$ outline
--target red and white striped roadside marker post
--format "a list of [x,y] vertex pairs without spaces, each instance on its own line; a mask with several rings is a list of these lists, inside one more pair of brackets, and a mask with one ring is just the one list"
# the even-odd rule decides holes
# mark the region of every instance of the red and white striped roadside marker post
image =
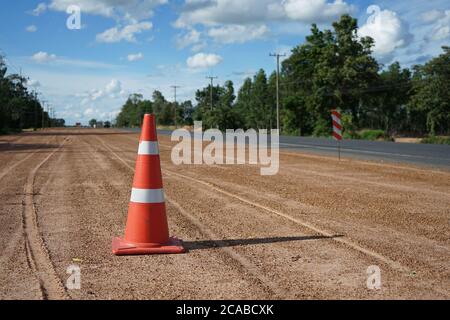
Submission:
[[336,110],[332,110],[332,114],[333,132],[333,136],[336,141],[337,139],[338,147],[338,156],[340,162],[340,145],[342,138],[342,131],[341,116],[340,112]]

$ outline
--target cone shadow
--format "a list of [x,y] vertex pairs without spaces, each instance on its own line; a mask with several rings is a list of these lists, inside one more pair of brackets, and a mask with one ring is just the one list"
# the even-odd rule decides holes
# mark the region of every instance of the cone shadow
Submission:
[[342,235],[335,235],[331,236],[307,236],[285,237],[254,238],[250,239],[237,239],[215,240],[188,241],[184,241],[183,244],[187,251],[217,248],[232,247],[252,245],[267,244],[284,242],[297,241],[303,241],[318,240],[331,239],[344,236]]

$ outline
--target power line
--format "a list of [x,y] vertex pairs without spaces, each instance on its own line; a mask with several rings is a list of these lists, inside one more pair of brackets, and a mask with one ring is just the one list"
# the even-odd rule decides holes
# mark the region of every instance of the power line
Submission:
[[45,118],[45,103],[46,105],[48,101],[44,100],[42,100],[42,115],[41,119],[42,123],[41,126],[42,124],[42,129],[44,129],[45,123],[44,124]]
[[177,89],[182,87],[175,85],[174,85],[170,87],[174,89],[174,118],[175,128],[178,128],[177,121]]
[[214,79],[218,79],[218,77],[216,76],[208,76],[210,77],[206,77],[206,79],[210,79],[211,83],[210,92],[210,96],[211,110],[213,110],[213,83]]
[[[2,49],[0,47],[0,56],[2,56],[4,62],[7,67],[7,69],[11,69],[16,72],[14,73],[20,76],[20,80],[23,85],[23,79],[29,80],[30,78],[26,76],[24,76],[22,71],[22,67],[14,65],[11,61],[7,56],[6,52]],[[38,97],[36,96],[40,95],[42,98],[46,99],[45,95],[41,92],[38,92],[37,87],[33,86],[34,90],[33,89],[32,95],[34,91],[35,104],[35,127],[37,127],[37,102],[43,103],[42,102],[46,100],[43,100],[39,101]],[[44,106],[41,106],[42,110],[43,115],[45,111]],[[53,110],[53,118],[55,115],[55,110]],[[51,117],[51,113],[48,113],[49,117]],[[41,117],[44,118],[44,115]]]
[[15,73],[9,73],[12,74],[16,74],[22,76],[22,67],[16,65],[12,63],[10,58],[9,58],[4,50],[0,49],[0,56],[4,57],[3,58],[3,60],[7,67],[7,69],[13,69],[13,72]]
[[280,131],[280,125],[279,118],[280,118],[279,114],[280,104],[279,89],[279,85],[280,65],[280,57],[284,57],[287,55],[285,54],[273,53],[275,54],[270,54],[271,57],[276,57],[277,64],[276,83],[276,93],[277,113],[277,126],[278,134]]

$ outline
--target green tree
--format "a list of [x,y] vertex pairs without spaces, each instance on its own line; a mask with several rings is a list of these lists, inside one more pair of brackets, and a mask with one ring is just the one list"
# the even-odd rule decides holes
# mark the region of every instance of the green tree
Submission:
[[194,120],[199,121],[203,121],[203,125],[207,128],[212,128],[217,126],[216,120],[216,116],[217,112],[213,112],[219,105],[220,100],[220,96],[223,94],[224,88],[218,85],[212,87],[212,107],[211,104],[211,85],[210,85],[200,90],[197,90],[195,100],[196,98],[197,105],[194,112]]
[[[379,66],[375,59],[371,56],[373,41],[370,37],[359,38],[357,31],[357,20],[344,14],[338,22],[333,23],[333,30],[320,31],[314,23],[310,35],[306,37],[306,43],[293,49],[291,56],[283,62],[282,71],[285,84],[285,95],[291,103],[304,103],[300,108],[312,115],[313,128],[313,132],[317,135],[329,135],[331,130],[330,121],[330,110],[336,108],[351,113],[355,123],[358,124],[364,101],[364,93],[371,85],[377,81]],[[312,128],[310,124],[303,124],[303,128]],[[299,99],[299,95],[304,96],[304,99]],[[289,98],[297,95],[297,99]],[[290,113],[293,114],[292,107]]]
[[255,76],[252,84],[252,88],[250,96],[250,112],[248,115],[247,122],[250,128],[265,129],[270,128],[271,122],[270,123],[271,116],[272,107],[270,103],[268,86],[266,72],[261,68]]
[[182,120],[183,124],[188,125],[193,125],[193,118],[194,108],[192,103],[193,102],[189,100],[181,103],[180,107],[182,114]]
[[389,135],[400,129],[404,129],[405,124],[404,121],[407,117],[406,106],[409,100],[409,93],[411,89],[411,73],[409,69],[401,69],[400,64],[396,62],[389,66],[387,70],[381,72],[380,77],[381,92],[378,93],[378,106],[376,114],[381,117],[381,122],[380,127],[384,129],[385,133]]
[[235,112],[237,113],[240,124],[246,129],[251,127],[251,116],[252,87],[253,86],[251,78],[246,78],[243,84],[239,90],[238,93],[235,108]]
[[160,116],[162,112],[162,111],[166,106],[168,102],[167,102],[165,98],[161,92],[157,90],[155,90],[152,95],[153,105],[153,110],[156,116],[156,117],[158,121]]
[[0,56],[0,132],[7,132],[11,130],[20,130],[24,128],[36,128],[40,126],[44,116],[44,120],[48,120],[48,115],[44,111],[37,97],[36,93],[28,91],[26,78],[16,74],[8,74],[8,70],[3,56]]
[[411,119],[416,125],[416,129],[422,132],[425,131],[432,135],[450,133],[450,47],[442,47],[444,53],[431,60],[423,66],[415,66],[412,83],[413,87],[411,100],[408,105]]
[[117,127],[137,127],[141,125],[142,117],[141,112],[140,114],[139,106],[143,100],[143,96],[140,94],[133,94],[128,97],[126,102],[123,106],[121,111],[117,117]]
[[214,109],[211,115],[212,117],[212,123],[221,130],[232,129],[237,129],[240,123],[238,117],[234,104],[236,97],[234,93],[234,86],[232,81],[226,81],[221,91],[220,89],[219,103],[218,107]]
[[[192,123],[192,103],[189,101],[180,103],[182,105],[168,102],[160,91],[154,91],[152,97],[153,101],[149,100],[145,100],[141,94],[131,94],[122,107],[121,111],[117,117],[116,124],[119,127],[140,127],[145,113],[156,113],[156,120],[158,125],[173,125],[175,120],[174,118],[176,113],[178,124],[184,124],[186,117],[189,117]],[[185,114],[186,111],[187,116]]]

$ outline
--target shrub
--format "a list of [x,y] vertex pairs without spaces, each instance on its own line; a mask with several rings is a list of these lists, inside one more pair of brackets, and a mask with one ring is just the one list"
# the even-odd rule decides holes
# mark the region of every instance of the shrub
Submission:
[[427,137],[422,139],[421,142],[421,143],[432,144],[446,144],[450,145],[450,137],[440,136],[429,136]]
[[368,129],[364,130],[361,130],[358,134],[360,137],[360,139],[365,140],[373,141],[378,140],[391,140],[391,139],[388,135],[387,136],[383,130],[373,130]]
[[313,132],[313,136],[318,137],[326,137],[330,136],[331,132],[331,126],[330,122],[323,119],[318,119],[314,128]]

